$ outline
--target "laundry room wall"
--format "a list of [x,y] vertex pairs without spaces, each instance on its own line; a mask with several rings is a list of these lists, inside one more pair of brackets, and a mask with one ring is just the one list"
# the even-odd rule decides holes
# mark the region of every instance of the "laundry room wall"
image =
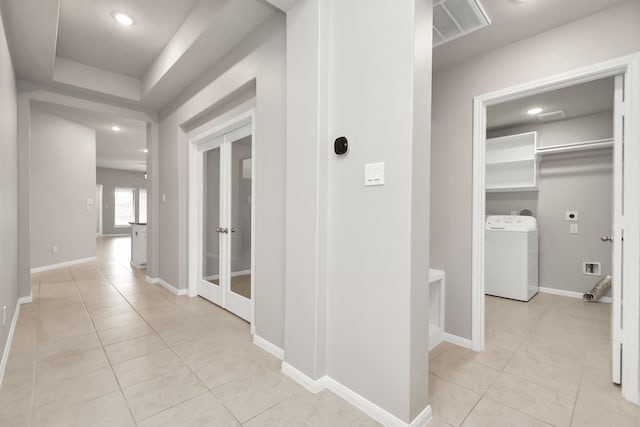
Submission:
[[[600,236],[610,234],[612,222],[612,148],[544,155],[539,164],[538,191],[506,192],[487,192],[486,197],[486,214],[510,215],[513,211],[530,210],[537,219],[539,228],[539,286],[548,288],[581,293],[587,292],[599,278],[583,274],[583,262],[600,262],[603,274],[611,274],[611,243],[600,241]],[[534,131],[538,132],[538,146],[549,146],[611,138],[613,129],[612,112],[601,113],[563,121],[507,128],[488,132],[488,138]],[[578,221],[569,222],[565,219],[565,211],[578,211]],[[579,234],[569,234],[569,223],[578,223]]]
[[473,98],[477,96],[583,67],[640,51],[640,27],[637,20],[640,15],[640,2],[631,0],[592,15],[447,67],[435,69],[433,77],[432,120],[431,202],[431,267],[446,271],[447,276],[445,332],[470,340],[472,329],[472,208]]

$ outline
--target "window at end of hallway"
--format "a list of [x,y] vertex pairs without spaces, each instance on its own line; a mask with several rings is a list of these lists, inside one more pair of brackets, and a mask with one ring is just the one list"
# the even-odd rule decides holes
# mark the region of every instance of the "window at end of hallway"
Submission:
[[115,199],[114,208],[115,206],[114,223],[114,227],[128,227],[130,222],[135,222],[134,188],[115,188]]
[[138,190],[138,223],[147,223],[147,190],[143,188]]

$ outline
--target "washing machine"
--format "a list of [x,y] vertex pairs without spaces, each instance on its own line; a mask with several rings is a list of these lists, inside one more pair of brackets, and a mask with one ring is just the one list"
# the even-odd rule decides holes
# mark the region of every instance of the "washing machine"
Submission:
[[529,216],[505,215],[491,215],[486,218],[485,231],[485,293],[489,295],[524,301],[529,301],[538,291],[538,230],[536,218]]

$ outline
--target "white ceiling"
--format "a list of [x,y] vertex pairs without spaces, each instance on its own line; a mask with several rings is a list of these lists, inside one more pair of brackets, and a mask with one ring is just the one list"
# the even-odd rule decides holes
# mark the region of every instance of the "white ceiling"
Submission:
[[[78,0],[3,0],[7,36],[18,79],[42,84],[59,89],[68,89],[91,96],[109,96],[114,102],[147,110],[159,111],[226,54],[239,42],[271,16],[283,13],[263,0],[102,0],[98,1]],[[122,27],[110,16],[113,11],[129,12],[137,23],[130,27]]]
[[[192,10],[198,0],[107,1],[61,0],[56,56],[139,79],[174,35]],[[130,27],[120,27],[111,16],[112,11],[124,12],[136,19],[136,24]]]
[[[41,102],[37,102],[34,107],[40,110],[87,127],[96,130],[96,163],[98,167],[137,171],[146,171],[147,155],[144,151],[146,147],[146,126],[144,122],[85,110]],[[117,133],[110,128],[115,125],[121,128]]]
[[534,107],[543,108],[544,112],[550,112],[564,110],[566,114],[565,120],[613,110],[614,79],[611,77],[548,92],[488,107],[487,112],[487,129],[492,130],[534,123],[541,123],[536,116],[527,115],[526,111]]
[[[159,111],[222,58],[240,41],[269,18],[290,8],[297,0],[45,0],[2,0],[7,35],[17,78],[47,86],[58,91],[87,96],[146,111]],[[625,0],[530,0],[525,2],[510,0],[480,0],[492,22],[490,26],[440,46],[434,50],[434,68],[440,68],[536,34],[615,5]],[[98,129],[99,161],[123,165],[129,168],[142,161],[138,151],[146,139],[126,140],[126,131],[116,137],[101,129],[108,123],[109,118],[90,119],[78,112],[60,112],[56,113]],[[129,12],[137,22],[133,27],[122,27],[111,18],[111,11]]]
[[[144,111],[159,111],[209,69],[239,42],[269,18],[282,12],[264,0],[41,0],[2,0],[5,27],[17,78],[49,87],[59,92],[85,96]],[[95,129],[97,137],[97,166],[131,170],[145,170],[146,125],[139,121],[113,117],[66,107],[43,104],[42,108],[50,113]],[[132,27],[122,27],[111,17],[113,11],[129,13],[136,22]],[[117,123],[123,129],[115,134],[109,127]],[[286,6],[294,0],[283,0],[278,6]]]
[[610,7],[627,0],[530,0],[526,1],[508,0],[479,0],[491,21],[489,26],[435,48],[433,52],[433,64],[436,69],[442,68],[472,57],[481,55],[498,48],[528,37],[535,35]]

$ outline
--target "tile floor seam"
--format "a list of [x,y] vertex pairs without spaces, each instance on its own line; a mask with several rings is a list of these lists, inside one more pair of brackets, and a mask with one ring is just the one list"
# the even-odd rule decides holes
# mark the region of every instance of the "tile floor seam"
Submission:
[[[244,424],[249,422],[257,417],[283,403],[284,402],[294,398],[294,396],[290,396],[279,402],[267,408],[255,415],[251,417],[243,422],[241,422],[238,420],[241,426],[244,426]],[[224,404],[222,405],[226,408]],[[234,418],[238,419],[236,418],[234,414]]]
[[458,427],[462,426],[468,417],[474,410],[478,405],[480,402],[484,397],[484,393],[482,394],[480,394],[478,399],[465,415],[459,424],[458,424],[453,427]]
[[[119,379],[116,374],[111,361],[107,353],[103,342],[95,326],[94,321],[89,312],[85,302],[84,297],[81,296],[83,303],[85,309],[99,341],[103,352],[108,363],[112,374],[118,386],[118,388],[126,405],[132,420],[137,427],[138,424],[134,416],[128,400],[125,395],[124,390],[121,384]],[[106,277],[102,272],[99,273],[106,279]],[[78,290],[77,286],[77,282],[74,282]],[[111,282],[109,281],[109,282],[111,286]]]
[[200,397],[208,393],[210,393],[210,392],[207,388],[207,390],[199,394],[180,402],[178,402],[160,411],[161,412],[154,413],[146,417],[139,420],[140,421],[135,424],[141,423],[151,418],[159,415],[189,401]]
[[[229,408],[211,391],[209,391],[212,395],[228,413],[235,419],[239,426],[244,426],[244,423],[240,421],[240,419],[232,412],[230,408]],[[249,420],[245,421],[248,422],[248,421]]]
[[[217,396],[213,395],[213,391],[206,385],[192,368],[185,361],[176,351],[162,336],[159,331],[155,329],[153,325],[151,325],[143,315],[138,311],[136,307],[134,307],[119,289],[117,289],[115,285],[107,278],[109,282],[110,286],[112,286],[127,302],[133,309],[154,332],[158,337],[173,353],[184,365],[189,371],[204,388],[207,392],[211,393],[217,400]],[[184,401],[177,403],[174,407],[178,405],[204,394],[205,393],[201,393],[200,395],[192,397]],[[240,425],[241,423],[230,410],[223,405],[228,412],[232,414],[233,417],[237,420]],[[161,413],[170,408],[165,408],[164,410],[150,416],[154,416]],[[125,394],[125,400],[128,405],[128,401]],[[157,378],[165,374],[160,375],[153,377]],[[171,301],[168,301],[172,304],[177,305]],[[120,385],[119,381],[116,375],[116,381],[117,379]],[[138,424],[134,417],[134,421]],[[145,381],[141,381],[139,384]],[[124,393],[124,389],[122,392]],[[190,341],[196,341],[195,340]],[[148,379],[149,380],[153,378]]]
[[[35,409],[35,390],[36,368],[36,362],[38,342],[39,322],[39,305],[35,305],[35,314],[36,318],[35,327],[35,331],[33,351],[33,357],[31,395],[31,399],[29,419],[29,425],[33,425],[33,416]],[[36,304],[39,302],[33,298],[31,303]]]

